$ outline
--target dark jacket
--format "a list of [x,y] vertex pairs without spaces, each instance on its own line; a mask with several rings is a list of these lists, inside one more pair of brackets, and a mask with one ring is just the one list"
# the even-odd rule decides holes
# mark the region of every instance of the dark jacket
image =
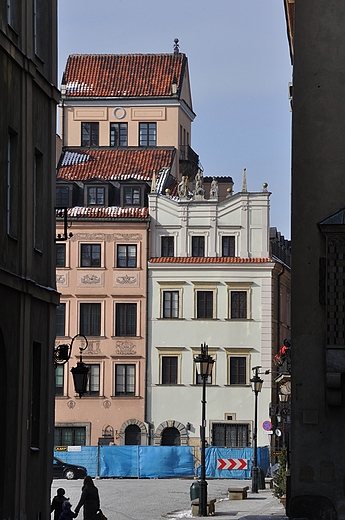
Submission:
[[77,517],[77,514],[73,512],[70,508],[67,508],[63,510],[59,517],[59,520],[72,520],[72,519]]
[[81,497],[74,511],[78,514],[82,506],[84,506],[84,517],[83,515],[84,520],[96,520],[96,514],[100,507],[100,503],[98,490],[95,486],[92,490],[84,487],[82,491]]
[[59,520],[60,515],[62,511],[62,506],[64,501],[68,500],[65,496],[59,497],[61,496],[54,496],[54,497],[51,504],[51,512],[55,511],[54,512],[54,520]]

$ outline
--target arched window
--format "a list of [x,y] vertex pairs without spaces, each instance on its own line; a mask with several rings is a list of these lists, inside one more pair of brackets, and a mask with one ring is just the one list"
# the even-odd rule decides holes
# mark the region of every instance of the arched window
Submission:
[[140,427],[134,424],[130,424],[130,425],[126,427],[125,434],[125,445],[141,445],[141,432]]
[[177,428],[173,427],[168,427],[163,430],[162,435],[161,441],[161,445],[166,446],[179,446],[181,445],[180,434],[179,430]]

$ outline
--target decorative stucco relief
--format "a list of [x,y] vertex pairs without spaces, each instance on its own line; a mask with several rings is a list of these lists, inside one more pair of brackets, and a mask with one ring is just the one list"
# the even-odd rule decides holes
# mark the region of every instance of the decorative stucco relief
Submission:
[[88,341],[88,347],[85,352],[86,355],[97,355],[101,354],[100,341]]
[[138,287],[139,285],[139,273],[135,273],[132,275],[125,274],[121,275],[117,274],[119,273],[114,273],[114,287],[126,287],[124,286]]
[[122,276],[118,276],[116,279],[116,282],[120,285],[131,285],[135,284],[137,280],[136,277],[137,276],[130,276],[126,274],[127,275]]
[[116,344],[116,354],[120,355],[129,356],[133,355],[132,356],[136,355],[137,351],[136,350],[135,344],[134,344],[127,340],[124,341],[117,341]]
[[71,237],[71,241],[75,242],[76,241],[101,241],[112,242],[121,240],[122,241],[134,241],[136,242],[142,240],[142,233],[114,233],[110,234],[102,233],[76,233]]
[[68,273],[66,272],[64,273],[60,273],[56,275],[56,284],[62,286],[67,287],[68,285]]
[[83,286],[87,285],[87,286],[91,285],[96,286],[103,286],[103,273],[97,275],[93,273],[78,273],[78,287]]

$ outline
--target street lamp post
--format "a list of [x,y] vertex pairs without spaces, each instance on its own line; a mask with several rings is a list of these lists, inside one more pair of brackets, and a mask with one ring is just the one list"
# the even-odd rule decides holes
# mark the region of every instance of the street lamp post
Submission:
[[206,383],[209,376],[211,376],[214,362],[213,358],[208,353],[208,345],[205,343],[201,345],[201,351],[199,355],[195,357],[194,362],[198,365],[199,363],[199,372],[198,372],[202,379],[202,420],[200,428],[201,446],[201,462],[199,486],[199,505],[198,516],[207,516],[207,485],[206,478],[205,455],[206,441],[205,436],[206,416],[205,418],[206,398]]
[[255,395],[254,427],[253,441],[254,447],[253,456],[252,479],[252,493],[258,493],[258,476],[257,453],[257,416],[258,394],[261,392],[263,381],[259,376],[259,370],[262,366],[257,366],[252,368],[254,375],[250,380],[253,391]]
[[86,392],[90,369],[87,365],[83,363],[82,358],[82,353],[88,346],[88,342],[86,337],[81,334],[76,334],[72,339],[70,345],[66,344],[60,344],[55,347],[54,352],[54,360],[55,366],[67,363],[70,359],[74,340],[78,337],[84,338],[85,343],[85,347],[79,347],[80,357],[79,361],[77,362],[77,366],[71,369],[72,374],[74,383],[75,391],[79,395],[80,399],[85,392]]

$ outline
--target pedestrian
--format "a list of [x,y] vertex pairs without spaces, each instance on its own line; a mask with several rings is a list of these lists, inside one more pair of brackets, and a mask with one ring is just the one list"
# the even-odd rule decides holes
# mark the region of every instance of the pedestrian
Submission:
[[90,476],[86,476],[84,479],[84,484],[82,488],[82,492],[80,500],[75,509],[75,513],[78,515],[80,509],[84,506],[83,516],[84,520],[97,520],[96,515],[100,507],[100,503],[98,490]]
[[69,499],[63,495],[65,495],[65,491],[63,488],[59,488],[58,487],[56,496],[54,496],[51,505],[51,512],[55,511],[54,512],[54,520],[59,520],[60,515],[62,511],[62,506],[64,502],[68,500]]
[[59,517],[59,520],[72,520],[72,519],[77,517],[77,514],[71,510],[71,504],[67,499],[62,505],[62,511]]

